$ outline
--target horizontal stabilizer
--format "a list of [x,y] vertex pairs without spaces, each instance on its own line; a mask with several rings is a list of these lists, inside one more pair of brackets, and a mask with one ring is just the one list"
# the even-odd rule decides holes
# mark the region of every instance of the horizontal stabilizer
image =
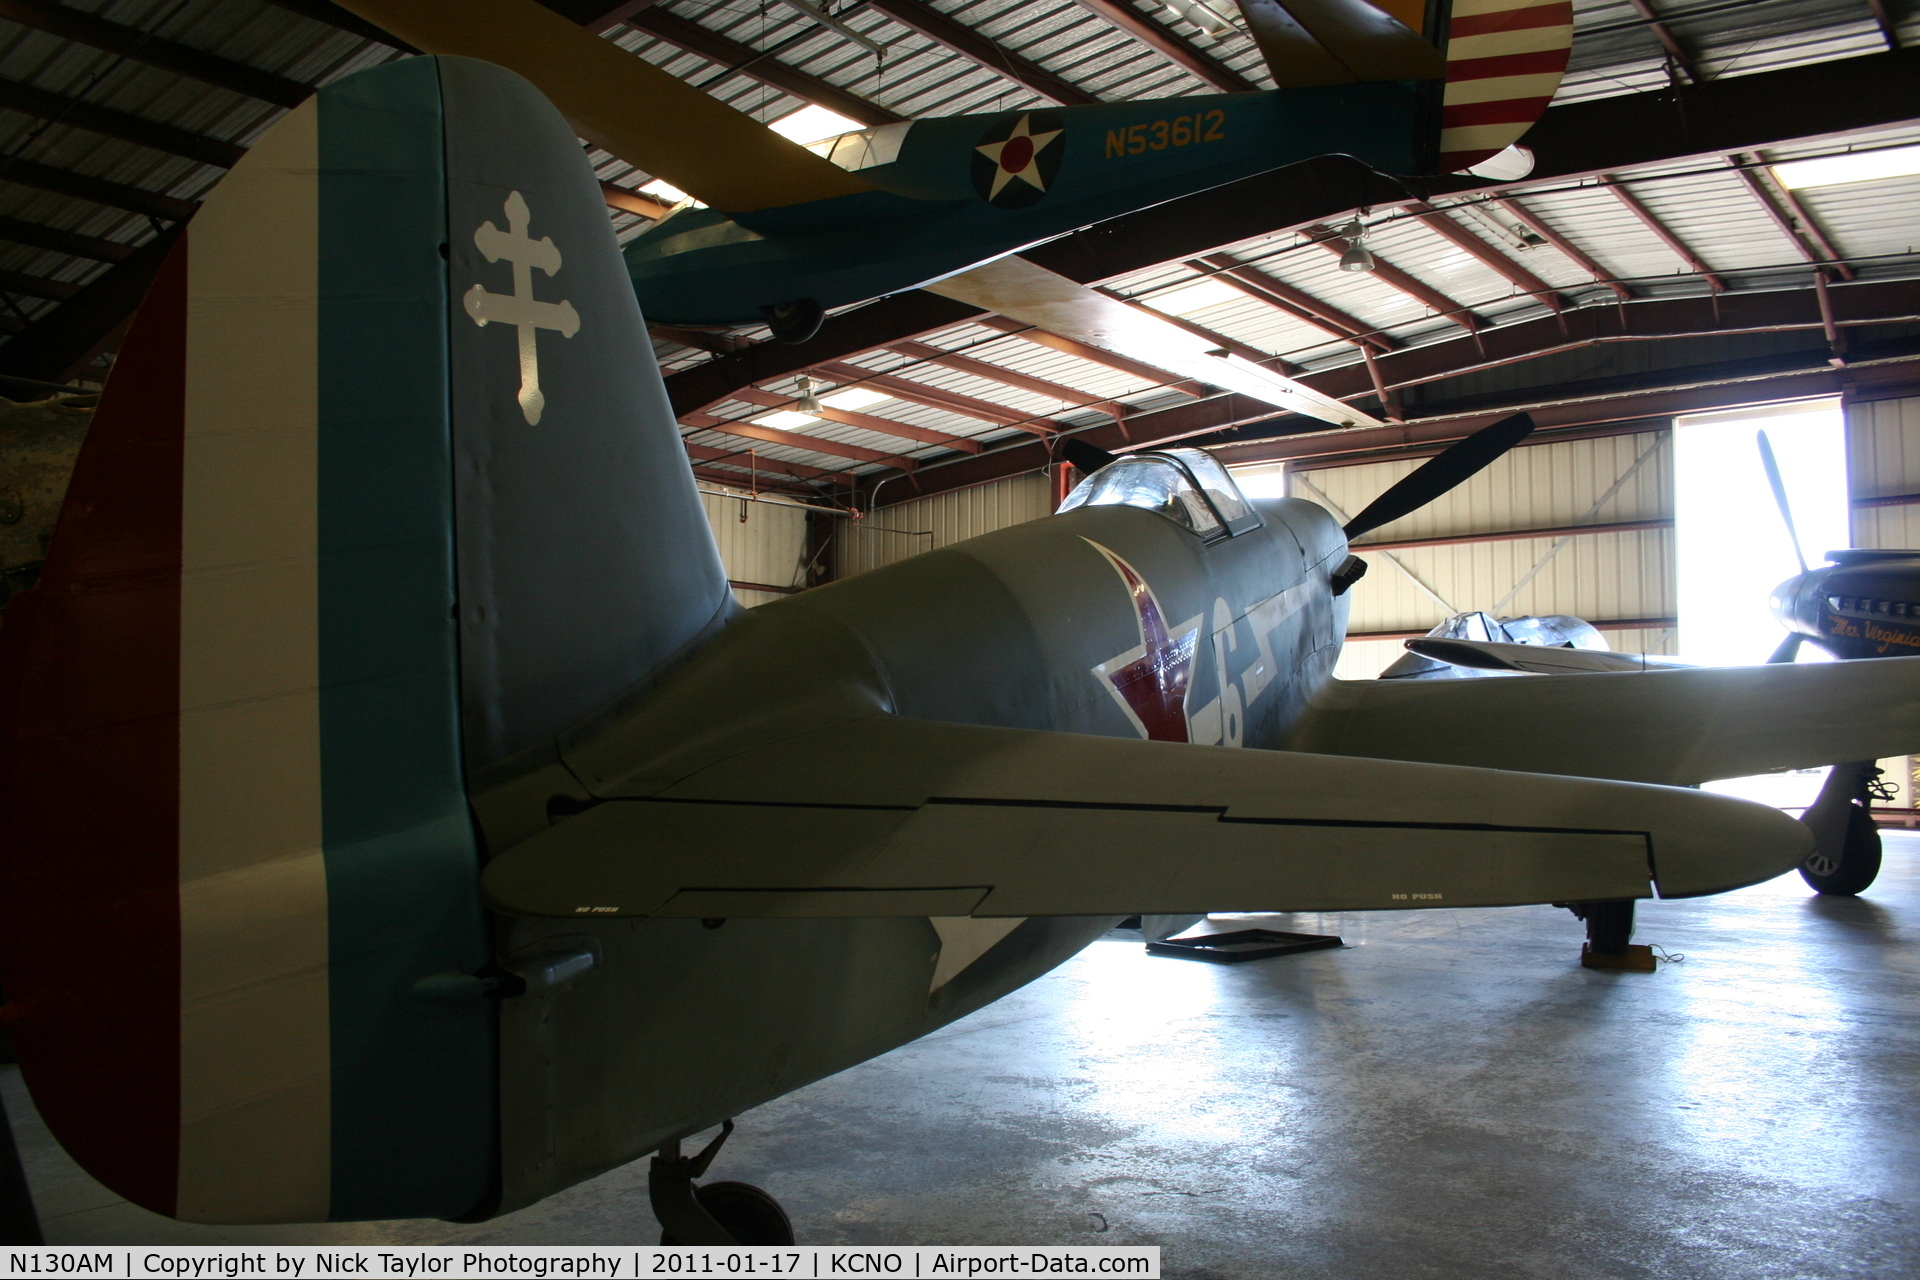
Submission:
[[1532,674],[1565,674],[1618,672],[1641,672],[1681,667],[1675,660],[1654,656],[1553,646],[1465,640],[1441,637],[1421,637],[1406,641],[1405,648],[1419,656],[1461,667]]
[[1892,756],[1920,750],[1920,657],[1841,662],[1462,681],[1331,681],[1287,743],[1295,750],[1686,786],[1723,778]]
[[650,796],[606,800],[504,852],[487,867],[482,887],[496,909],[520,915],[704,917],[1111,915],[1495,905],[1708,893],[1770,878],[1796,865],[1812,846],[1805,828],[1776,811],[1724,797],[1674,789],[1456,768],[925,722],[886,716],[847,721],[738,753]]

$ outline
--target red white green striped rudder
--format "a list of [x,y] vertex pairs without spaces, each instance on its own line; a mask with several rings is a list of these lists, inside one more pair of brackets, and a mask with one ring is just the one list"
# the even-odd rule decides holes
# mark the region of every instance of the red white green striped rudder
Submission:
[[529,84],[495,66],[456,58],[413,58],[332,83],[270,130],[211,194],[178,243],[132,328],[79,461],[39,587],[12,600],[0,638],[0,769],[11,836],[0,855],[0,957],[13,1041],[36,1103],[62,1145],[95,1177],[148,1210],[200,1222],[282,1222],[486,1214],[498,1190],[496,1006],[469,786],[553,753],[555,738],[635,686],[734,610],[595,180],[571,128]]

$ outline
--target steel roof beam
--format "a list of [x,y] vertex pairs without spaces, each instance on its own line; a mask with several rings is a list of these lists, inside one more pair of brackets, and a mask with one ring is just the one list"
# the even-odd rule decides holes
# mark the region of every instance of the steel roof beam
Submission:
[[[1728,293],[1716,297],[1670,298],[1588,308],[1488,329],[1477,340],[1459,339],[1413,347],[1378,358],[1387,385],[1399,389],[1598,343],[1825,328],[1822,310],[1812,289]],[[1920,281],[1899,281],[1837,286],[1828,291],[1837,326],[1920,321]],[[1351,365],[1304,378],[1320,392],[1338,398],[1365,393],[1371,387],[1363,369]]]
[[1062,428],[1050,421],[981,399],[890,374],[877,372],[834,360],[816,366],[821,372],[840,379],[844,385],[867,385],[897,398],[1000,426],[1015,428],[1042,437]]
[[638,192],[607,181],[601,181],[599,185],[604,201],[610,208],[657,221],[670,212],[671,206]]
[[1101,100],[936,9],[923,0],[866,0],[865,7],[878,11],[982,67],[1063,105],[1091,105]]
[[246,149],[232,143],[48,91],[10,79],[0,78],[0,108],[15,110],[44,120],[104,135],[169,154],[229,169]]
[[1454,220],[1443,210],[1421,201],[1413,201],[1406,206],[1418,220],[1450,243],[1461,249],[1516,287],[1555,311],[1565,310],[1567,300],[1540,278]]
[[1216,254],[1187,262],[1188,266],[1213,276],[1341,340],[1383,351],[1394,349],[1401,345],[1397,340],[1374,330],[1358,319],[1307,292],[1277,279],[1251,264],[1241,262],[1228,254]]
[[[1574,310],[1375,357],[1387,387],[1398,389],[1601,343],[1738,333],[1822,329],[1822,316],[1811,289],[1634,302]],[[1229,394],[1130,417],[1125,424],[1082,429],[1076,436],[1102,448],[1120,451],[1290,417],[1285,411],[1247,396]],[[1024,444],[919,470],[913,479],[921,495],[978,484],[1038,469],[1050,461],[1046,448],[1038,444]],[[1920,281],[1838,285],[1829,291],[1838,322],[1843,325],[1920,321]],[[1342,399],[1367,394],[1374,386],[1365,365],[1357,363],[1300,379],[1323,394]],[[1404,444],[1406,433],[1422,429],[1419,421],[1363,433]],[[1293,417],[1294,431],[1274,430],[1274,435],[1324,431],[1324,424]],[[1849,377],[1874,377],[1868,369],[1856,363],[1845,371]],[[1643,385],[1621,385],[1617,395],[1640,395]],[[1669,369],[1646,376],[1669,379],[1679,376]],[[1792,361],[1808,354],[1802,352],[1767,360]],[[1566,388],[1540,388],[1538,394],[1559,393]],[[1839,372],[1822,365],[1820,371],[1839,377]],[[1729,385],[1748,386],[1738,377]]]
[[124,261],[0,347],[0,373],[65,383],[72,372],[92,361],[134,313],[183,228],[179,223],[131,253]]
[[116,263],[124,260],[135,252],[137,246],[0,216],[0,239],[24,246],[49,250],[80,258]]
[[1867,0],[1868,6],[1884,41],[1889,50],[1894,50],[1900,47],[1897,31],[1897,23],[1885,0]]
[[420,50],[399,40],[376,25],[326,0],[268,0],[279,7],[325,24],[339,28],[367,40],[399,49],[410,54],[418,54]]
[[78,294],[83,286],[69,282],[57,281],[20,272],[0,269],[0,291],[21,295],[57,301],[64,301]]
[[1629,0],[1630,4],[1642,18],[1676,65],[1685,73],[1689,80],[1697,84],[1705,81],[1705,77],[1691,53],[1680,41],[1648,0]]
[[539,0],[547,7],[598,34],[602,33],[629,20],[633,14],[653,4],[656,0],[621,0],[620,4],[608,0]]
[[1203,82],[1223,91],[1249,91],[1260,87],[1194,46],[1170,27],[1129,4],[1126,0],[1077,0],[1081,5],[1123,32],[1153,49]]
[[891,466],[903,471],[912,471],[918,465],[915,460],[841,442],[799,434],[750,422],[723,418],[702,413],[684,416],[681,420],[682,425],[695,429],[767,442],[815,453],[841,457],[860,462]]
[[1112,369],[1144,381],[1153,386],[1164,387],[1194,396],[1211,395],[1211,388],[1140,361],[1031,326],[1023,322],[995,315],[978,317],[975,323]]
[[856,479],[854,473],[821,469],[794,462],[759,457],[749,450],[731,450],[702,445],[683,440],[683,445],[690,458],[700,461],[705,461],[740,467],[752,471],[764,469],[808,481],[822,481],[833,484],[852,485]]
[[743,339],[734,338],[722,333],[676,327],[648,322],[647,327],[649,334],[657,339],[717,354],[727,354],[750,347],[751,343]]
[[10,182],[171,221],[180,221],[190,217],[198,207],[197,202],[184,200],[139,188],[20,159],[11,159],[0,170],[0,181]]
[[109,52],[213,85],[291,109],[313,93],[313,86],[142,31],[51,0],[0,0],[0,17],[63,39]]
[[1086,408],[1111,408],[1113,401],[1061,384],[1003,368],[964,354],[953,352],[920,341],[904,341],[888,345],[886,350],[924,362],[937,364],[1004,385]]
[[1620,301],[1631,301],[1634,296],[1631,290],[1617,279],[1594,259],[1576,246],[1543,218],[1515,199],[1508,198],[1492,201],[1523,224],[1578,266],[1592,275],[1597,283],[1608,287]]
[[746,473],[720,470],[695,464],[691,468],[695,478],[735,487],[751,486],[756,491],[774,492],[809,497],[818,496],[815,490],[799,485],[781,482],[773,477],[781,473],[770,471],[759,477]]
[[820,105],[869,127],[903,121],[906,117],[680,16],[658,8],[645,8],[626,19],[627,25],[715,63],[733,73],[752,78],[798,98]]
[[980,309],[918,290],[889,296],[841,314],[828,317],[817,335],[803,343],[758,342],[737,352],[668,375],[665,381],[675,413],[682,416],[728,399],[736,389],[806,372],[817,366],[887,346],[894,342],[929,335],[983,315]]
[[1790,190],[1776,181],[1756,155],[1751,162],[1737,154],[1729,157],[1740,177],[1780,231],[1807,261],[1850,281],[1856,276],[1850,264],[1840,260],[1841,256]]
[[[1374,268],[1369,274],[1383,283],[1416,300],[1437,314],[1462,326],[1470,332],[1478,332],[1490,323],[1487,319],[1375,254]],[[1344,256],[1347,242],[1331,227],[1313,223],[1302,230],[1312,241],[1337,256]]]
[[1697,159],[1920,121],[1920,46],[1730,78],[1654,92],[1624,95],[1550,108],[1524,138],[1537,163],[1528,178],[1512,184],[1488,184],[1467,177],[1446,184],[1457,190],[1505,185],[1519,189],[1551,180],[1608,174],[1623,169]]
[[949,448],[961,452],[978,453],[981,449],[980,443],[975,440],[859,412],[823,405],[817,410],[796,410],[797,399],[757,388],[745,388],[735,394],[737,400],[766,409],[805,412],[817,418],[896,438]]
[[1300,368],[1282,358],[1215,331],[1185,317],[1162,311],[1152,307],[1150,298],[1132,298],[1105,287],[1095,290],[1157,320],[1170,324],[1244,360],[1289,376]]
[[1631,192],[1623,180],[1611,174],[1601,176],[1601,183],[1685,264],[1704,279],[1713,292],[1724,292],[1727,287],[1723,279],[1709,268],[1700,257]]

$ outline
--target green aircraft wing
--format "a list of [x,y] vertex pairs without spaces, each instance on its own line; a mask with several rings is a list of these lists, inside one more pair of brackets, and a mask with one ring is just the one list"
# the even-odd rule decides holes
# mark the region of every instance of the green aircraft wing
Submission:
[[992,917],[1494,905],[1638,897],[1714,892],[1790,870],[1812,847],[1806,828],[1775,810],[1688,790],[1411,763],[1108,738],[878,717],[840,720],[723,758],[650,795],[604,800],[507,850],[488,866],[482,885],[492,905],[507,913],[553,917]]
[[1906,753],[1920,734],[1920,657],[1864,661],[1564,675],[1465,681],[1334,681],[1321,691],[1287,745],[1305,751],[1687,786],[1718,779]]

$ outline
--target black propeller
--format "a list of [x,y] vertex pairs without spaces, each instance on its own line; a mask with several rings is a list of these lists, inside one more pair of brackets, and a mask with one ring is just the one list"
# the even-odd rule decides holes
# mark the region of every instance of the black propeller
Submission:
[[[1808,573],[1808,565],[1804,557],[1779,469],[1766,432],[1762,430],[1755,433],[1763,467],[1778,510],[1788,533],[1802,574]],[[1796,632],[1789,632],[1768,658],[1767,664],[1790,664],[1797,661],[1798,652],[1805,637]]]
[[1762,430],[1756,433],[1762,464],[1778,510],[1788,533],[1802,574],[1808,573],[1809,567],[1803,553],[1779,469],[1766,432]]
[[1766,660],[1767,664],[1796,663],[1799,649],[1805,637],[1798,632],[1790,632]]
[[1350,540],[1387,524],[1435,500],[1467,480],[1516,446],[1535,428],[1530,416],[1523,413],[1508,417],[1461,440],[1433,458],[1385,492],[1345,525],[1344,533]]
[[1068,462],[1085,475],[1089,475],[1118,460],[1117,456],[1076,437],[1070,437],[1062,444],[1062,452]]

